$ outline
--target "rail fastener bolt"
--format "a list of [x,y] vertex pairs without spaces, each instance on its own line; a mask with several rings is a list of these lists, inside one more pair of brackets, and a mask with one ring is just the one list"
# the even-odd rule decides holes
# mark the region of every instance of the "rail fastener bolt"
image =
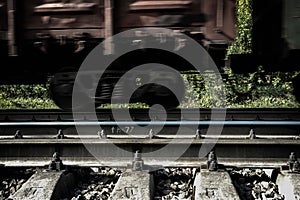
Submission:
[[14,136],[15,139],[22,139],[23,137],[22,131],[21,130],[17,130]]
[[250,129],[248,138],[251,140],[255,139],[256,137],[254,130],[255,129]]
[[297,156],[296,156],[295,152],[291,152],[290,156],[289,154],[289,159],[287,165],[288,165],[290,170],[293,171],[293,168],[294,164],[297,160]]
[[295,161],[293,164],[292,171],[293,172],[299,173],[300,171],[300,165],[299,161]]
[[64,139],[65,137],[62,129],[59,129],[57,135],[56,134],[56,139]]
[[142,171],[144,166],[144,161],[142,160],[141,153],[138,151],[137,150],[134,154],[134,158],[132,164],[132,171]]
[[201,139],[201,133],[200,129],[198,129],[196,130],[195,139]]
[[107,139],[107,135],[105,131],[103,129],[97,132],[97,133],[100,139]]
[[49,170],[59,171],[65,168],[64,167],[64,166],[61,159],[60,158],[60,154],[57,152],[55,152],[52,157],[52,159],[49,165]]
[[216,155],[214,151],[211,151],[208,155],[207,168],[208,166],[209,171],[216,171],[218,170],[218,166],[217,159]]

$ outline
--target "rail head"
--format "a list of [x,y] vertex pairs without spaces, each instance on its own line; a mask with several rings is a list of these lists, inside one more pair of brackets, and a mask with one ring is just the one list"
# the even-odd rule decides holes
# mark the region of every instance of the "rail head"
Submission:
[[229,126],[282,126],[300,126],[300,121],[80,121],[68,122],[62,121],[60,122],[0,122],[0,127],[7,127],[11,126],[15,127],[24,126],[100,126],[147,126],[145,125],[152,126],[159,126],[163,125],[167,126],[198,125],[208,126],[212,125]]

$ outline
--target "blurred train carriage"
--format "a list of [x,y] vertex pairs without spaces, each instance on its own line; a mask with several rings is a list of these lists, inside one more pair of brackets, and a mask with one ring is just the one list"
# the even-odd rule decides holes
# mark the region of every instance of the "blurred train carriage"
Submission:
[[[224,58],[227,47],[235,38],[235,0],[122,0],[118,1],[110,0],[34,0],[30,1],[0,0],[0,55],[2,63],[9,63],[1,68],[0,81],[3,84],[18,83],[16,84],[45,82],[49,76],[55,75],[50,88],[54,101],[62,108],[70,108],[71,104],[72,83],[71,79],[74,79],[76,71],[90,51],[104,39],[126,30],[144,27],[164,27],[189,35],[206,48],[218,66],[224,66]],[[237,67],[247,60],[255,67],[260,64],[267,64],[277,70],[288,62],[290,67],[296,67],[291,64],[297,63],[299,56],[299,14],[300,4],[299,0],[253,0],[253,53],[249,55],[231,55],[231,66],[238,71],[248,71]],[[157,55],[154,51],[135,52],[135,53],[122,58],[120,62],[116,62],[111,73],[106,75],[112,79],[102,83],[97,92],[102,98],[99,103],[109,102],[112,88],[122,71],[146,62],[157,61],[144,59],[152,54]],[[149,104],[162,103],[155,100],[158,94],[150,94],[155,98],[145,99],[139,97],[136,101],[145,101]],[[178,64],[176,59],[169,59],[172,61],[161,62],[176,68]],[[163,101],[168,102],[173,94],[169,94]],[[144,95],[146,92],[137,92]],[[259,61],[254,63],[253,59]]]

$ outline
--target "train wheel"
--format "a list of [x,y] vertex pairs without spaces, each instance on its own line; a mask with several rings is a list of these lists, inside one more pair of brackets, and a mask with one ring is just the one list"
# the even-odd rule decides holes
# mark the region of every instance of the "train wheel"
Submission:
[[50,94],[51,98],[58,107],[64,110],[71,110],[72,108],[72,91],[73,85],[69,84],[55,84],[55,82],[53,79],[50,83]]
[[162,105],[165,109],[170,110],[170,109],[174,109],[180,105],[180,103],[176,97],[175,95],[171,94],[169,95],[164,97],[158,96],[154,96],[152,97],[154,98],[145,100],[145,103],[149,105],[150,107],[156,104]]
[[72,108],[72,98],[73,86],[75,78],[75,69],[70,68],[66,68],[56,73],[51,79],[49,89],[51,98],[58,107],[64,110],[71,110]]
[[[164,86],[159,84],[159,82],[160,81],[153,81],[158,83],[158,84],[153,83],[145,85],[145,89],[144,87],[145,92],[142,98],[142,101],[150,106],[157,104],[159,104],[163,106],[167,109],[173,109],[179,106],[181,102],[184,97],[185,91],[185,86],[183,81],[181,77],[176,77],[176,78],[168,83]],[[176,94],[172,93],[173,90]]]
[[[74,109],[79,110],[84,110],[84,109],[88,104],[93,103],[92,99],[88,97],[86,93],[83,91],[78,91],[80,96],[86,98],[86,104],[81,104],[77,106],[73,107],[72,103],[73,87],[76,76],[76,72],[77,71],[72,68],[66,68],[61,71],[55,74],[51,80],[50,83],[49,91],[51,98],[58,107],[64,110],[70,110]],[[95,106],[96,107],[97,107],[101,105],[101,103],[96,101]]]

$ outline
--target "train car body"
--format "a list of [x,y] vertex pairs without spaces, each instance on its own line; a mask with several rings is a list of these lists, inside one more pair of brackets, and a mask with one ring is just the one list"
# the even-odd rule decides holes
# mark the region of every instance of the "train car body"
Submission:
[[7,22],[8,24],[7,15],[7,4],[5,0],[1,0],[0,3],[0,46],[1,44],[0,52],[0,56],[4,56],[7,55],[7,47],[8,49],[7,40],[7,27],[8,29]]
[[103,38],[104,8],[103,1],[99,0],[76,2],[77,3],[54,1],[49,0],[41,1],[21,1],[10,0],[3,1],[4,9],[1,9],[1,15],[5,16],[1,22],[3,28],[1,42],[1,58],[8,61],[10,67],[7,67],[6,73],[2,73],[2,82],[25,82],[28,80],[36,81],[43,80],[39,77],[45,77],[58,71],[62,68],[68,66],[80,65],[81,62],[90,50],[100,42]]
[[[224,51],[235,35],[234,14],[234,1],[228,0],[160,0],[153,1],[141,0],[130,1],[98,0],[69,0],[65,1],[55,0],[37,0],[29,1],[1,0],[0,5],[0,42],[1,46],[0,55],[2,59],[7,59],[13,67],[9,69],[16,75],[19,71],[21,75],[26,71],[46,73],[54,73],[65,67],[78,67],[87,54],[98,44],[105,39],[123,31],[134,28],[147,27],[164,27],[188,34],[206,46],[212,53],[219,57],[217,63],[222,57],[218,50]],[[2,83],[7,76],[3,74]]]
[[287,57],[288,66],[292,68],[293,69],[299,69],[300,67],[300,1],[294,0],[292,1],[286,1],[284,7],[283,16],[283,35],[285,39],[286,46],[289,51]]

